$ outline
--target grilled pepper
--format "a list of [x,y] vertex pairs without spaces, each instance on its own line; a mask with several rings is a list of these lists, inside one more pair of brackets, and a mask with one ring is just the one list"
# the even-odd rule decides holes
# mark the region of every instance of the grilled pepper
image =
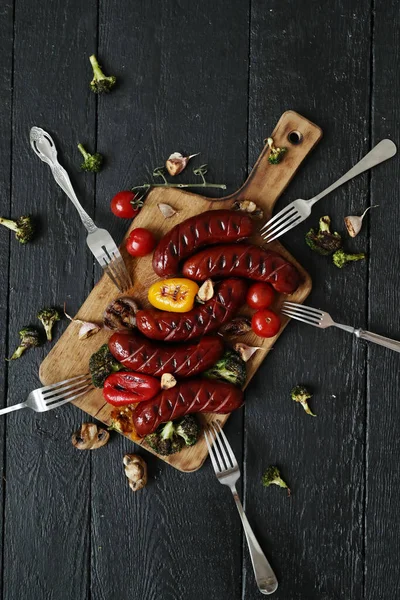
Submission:
[[189,311],[193,308],[194,302],[199,286],[191,280],[182,278],[172,278],[158,281],[149,287],[148,294],[148,300],[154,307],[164,311],[184,313]]
[[108,376],[104,383],[103,396],[108,403],[118,407],[133,404],[153,398],[161,389],[159,380],[151,376],[132,372],[119,372]]

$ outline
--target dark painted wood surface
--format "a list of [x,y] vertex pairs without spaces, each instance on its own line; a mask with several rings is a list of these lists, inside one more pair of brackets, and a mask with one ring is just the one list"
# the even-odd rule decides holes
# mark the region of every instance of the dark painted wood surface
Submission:
[[[325,137],[278,203],[278,209],[296,197],[309,197],[337,178],[381,138],[390,137],[399,144],[397,3],[393,1],[343,0],[328,4],[263,1],[200,2],[56,1],[34,4],[28,0],[6,0],[0,10],[0,168],[1,213],[7,216],[31,212],[38,221],[40,234],[32,245],[21,247],[2,229],[0,233],[0,361],[14,350],[21,325],[34,321],[37,310],[47,304],[66,304],[75,312],[100,274],[86,248],[77,214],[28,145],[29,127],[39,125],[50,131],[61,149],[61,156],[86,209],[119,240],[126,224],[109,216],[109,199],[117,191],[148,179],[151,169],[173,151],[201,152],[214,180],[226,182],[231,192],[240,185],[281,113],[291,107],[322,126]],[[246,409],[230,418],[226,430],[242,467],[241,487],[248,516],[279,577],[280,587],[274,597],[281,600],[389,600],[399,596],[398,435],[398,355],[387,350],[366,345],[337,330],[320,331],[295,323],[289,326],[248,389]],[[208,463],[194,475],[180,473],[148,455],[150,485],[136,496],[127,488],[121,457],[135,447],[116,434],[107,447],[92,453],[78,453],[70,443],[70,434],[82,421],[82,414],[71,406],[41,416],[22,411],[0,419],[2,597],[7,600],[141,599],[186,600],[259,598],[236,509],[228,491],[217,483]],[[398,157],[336,191],[315,208],[312,217],[283,241],[311,274],[315,285],[309,303],[328,309],[339,320],[400,339],[398,313]],[[302,241],[309,224],[328,212],[341,232],[344,217],[377,202],[381,207],[372,212],[362,233],[347,247],[369,252],[370,260],[339,271],[324,258],[312,254]],[[17,403],[39,384],[37,372],[48,345],[1,369],[0,386],[2,405]],[[89,90],[90,70],[87,56],[94,51],[120,82],[115,93],[97,99]],[[107,166],[98,177],[79,173],[78,140],[106,154]],[[316,390],[312,406],[318,417],[309,417],[287,397],[292,385],[302,380]],[[293,491],[289,500],[280,489],[264,489],[259,482],[264,466],[277,462]],[[59,323],[57,336],[67,324]]]

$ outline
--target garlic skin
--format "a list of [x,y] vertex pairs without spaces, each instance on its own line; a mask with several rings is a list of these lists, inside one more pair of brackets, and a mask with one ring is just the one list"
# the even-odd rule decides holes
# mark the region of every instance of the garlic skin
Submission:
[[186,167],[190,159],[200,154],[199,153],[190,155],[185,157],[180,152],[175,152],[170,155],[165,164],[166,168],[168,172],[171,176],[175,176],[181,173]]
[[250,346],[244,343],[236,343],[234,346],[234,350],[239,353],[239,354],[244,361],[247,362],[257,350],[262,349],[262,347],[260,347]]
[[356,237],[361,230],[362,226],[362,222],[367,212],[372,208],[378,207],[380,205],[374,205],[367,208],[361,216],[355,215],[351,215],[344,218],[345,225],[348,232],[351,237]]
[[78,334],[78,339],[83,340],[88,338],[97,333],[101,330],[101,326],[95,323],[84,321],[80,319],[76,319],[72,317],[66,313],[66,303],[64,303],[64,313],[67,319],[68,319],[72,322],[80,323],[81,325]]
[[157,205],[164,218],[169,218],[177,214],[177,212],[173,207],[168,204],[164,203],[160,203]]

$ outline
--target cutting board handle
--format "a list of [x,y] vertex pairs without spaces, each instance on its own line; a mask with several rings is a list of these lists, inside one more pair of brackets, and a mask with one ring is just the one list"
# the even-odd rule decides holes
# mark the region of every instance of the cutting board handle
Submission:
[[283,114],[271,135],[276,147],[286,147],[287,151],[278,165],[271,165],[268,161],[270,150],[266,141],[263,149],[246,182],[232,197],[235,201],[245,199],[254,201],[264,212],[265,216],[269,217],[277,200],[289,183],[306,157],[322,137],[322,130],[316,125],[296,112],[289,110]]

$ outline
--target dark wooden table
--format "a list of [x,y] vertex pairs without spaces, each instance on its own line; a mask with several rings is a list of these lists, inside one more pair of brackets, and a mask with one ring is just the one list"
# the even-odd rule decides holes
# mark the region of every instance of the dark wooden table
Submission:
[[[278,209],[296,197],[309,197],[331,183],[385,136],[400,142],[398,96],[398,5],[396,1],[339,0],[335,2],[225,1],[57,1],[3,0],[0,13],[0,157],[0,202],[3,216],[32,213],[40,225],[37,241],[23,248],[3,228],[0,232],[0,361],[15,349],[20,326],[35,321],[37,309],[66,301],[70,314],[77,310],[101,274],[85,246],[84,231],[73,208],[29,147],[29,128],[35,124],[49,130],[62,150],[61,157],[88,212],[119,241],[128,225],[110,216],[109,201],[115,192],[148,180],[150,172],[174,150],[200,151],[214,181],[226,182],[231,192],[244,180],[281,113],[291,107],[324,128],[324,138],[278,203]],[[225,427],[242,467],[241,489],[250,522],[281,581],[276,600],[391,600],[399,597],[399,467],[399,356],[394,352],[360,342],[339,330],[322,331],[293,322],[286,330],[248,388],[246,409],[233,416]],[[2,588],[3,600],[130,599],[196,600],[259,599],[237,512],[228,490],[217,483],[208,462],[196,474],[181,474],[146,453],[151,480],[145,491],[133,494],[122,471],[122,456],[136,447],[116,433],[107,447],[94,452],[77,452],[70,443],[70,435],[86,417],[75,407],[69,406],[42,416],[24,410],[0,419]],[[284,238],[284,243],[311,273],[314,285],[309,304],[326,308],[340,321],[400,339],[398,265],[400,205],[398,201],[399,159],[395,158],[338,190],[315,209],[312,219]],[[361,212],[369,204],[380,204],[349,248],[368,251],[369,260],[341,271],[305,247],[304,233],[322,214],[330,213],[335,227],[343,232],[343,216]],[[26,354],[19,362],[3,364],[0,388],[3,406],[19,402],[39,384],[37,368],[49,349],[48,345]],[[88,56],[95,51],[108,72],[118,75],[118,90],[106,97],[95,97],[87,87],[91,76]],[[78,141],[106,155],[107,167],[96,177],[78,172]],[[299,382],[309,383],[315,390],[312,406],[318,418],[312,419],[288,398],[291,386]],[[293,489],[290,500],[279,488],[264,489],[260,481],[264,466],[277,463]],[[67,325],[66,321],[57,325],[57,338]]]

